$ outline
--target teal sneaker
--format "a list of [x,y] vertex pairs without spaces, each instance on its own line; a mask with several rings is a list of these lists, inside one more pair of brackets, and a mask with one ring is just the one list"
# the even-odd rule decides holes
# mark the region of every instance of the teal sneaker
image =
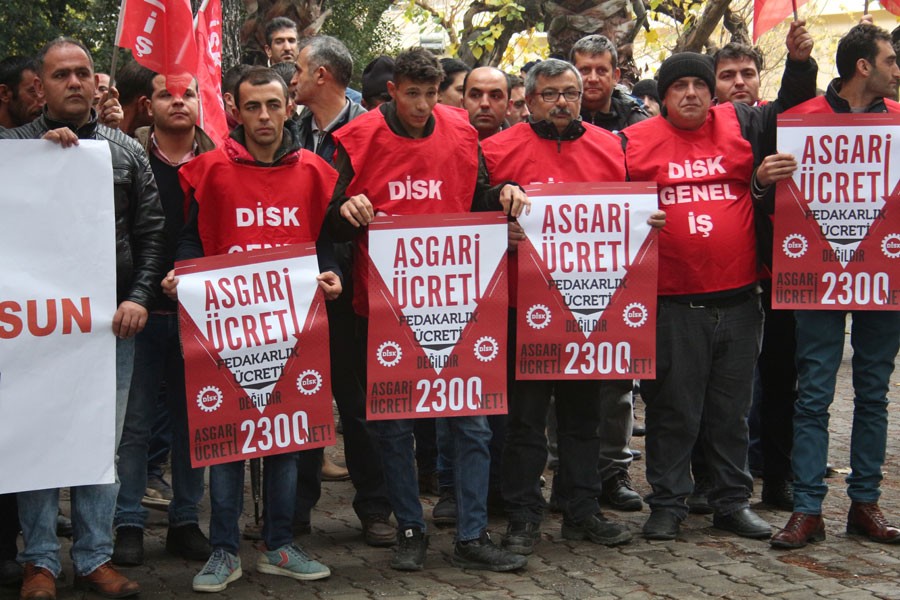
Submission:
[[239,579],[242,575],[241,565],[239,557],[231,554],[221,548],[215,548],[201,571],[193,578],[192,587],[195,592],[219,592],[225,590],[228,584]]
[[329,568],[308,556],[297,544],[287,544],[273,551],[262,551],[257,562],[257,570],[262,573],[285,576],[304,581],[323,579],[329,577],[331,573]]

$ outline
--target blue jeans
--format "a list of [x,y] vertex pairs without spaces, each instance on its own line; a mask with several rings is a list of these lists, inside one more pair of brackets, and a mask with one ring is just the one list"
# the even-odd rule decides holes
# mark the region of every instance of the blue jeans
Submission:
[[[297,476],[298,452],[263,457],[263,500],[265,516],[262,533],[264,542],[270,551],[293,542],[292,526],[295,507]],[[210,497],[211,505],[210,528],[210,543],[213,549],[221,548],[237,556],[240,542],[239,520],[243,509],[245,460],[210,466]]]
[[[73,542],[71,554],[77,575],[86,575],[110,560],[113,548],[112,525],[119,482],[111,484],[77,486],[71,488],[71,513],[73,525]],[[20,563],[31,563],[48,570],[57,577],[61,571],[59,556],[60,545],[56,532],[56,524],[59,507],[59,488],[19,492],[18,497],[19,516],[23,534],[24,550],[17,555]],[[116,341],[116,448],[119,443],[127,404],[134,360],[134,339]]]
[[[485,416],[464,416],[445,419],[454,448],[454,483],[457,502],[457,541],[466,541],[478,538],[487,526],[487,501],[490,460],[489,445],[492,433]],[[419,494],[413,436],[414,420],[399,420],[373,421],[379,440],[389,498],[400,529],[413,527],[425,530],[425,524]]]
[[176,314],[151,314],[145,328],[135,339],[135,351],[134,372],[121,441],[118,448],[119,459],[118,470],[121,483],[114,522],[114,527],[129,526],[143,528],[148,511],[141,504],[147,484],[147,463],[151,429],[158,415],[159,398],[164,382],[166,404],[172,420],[173,437],[172,454],[172,484],[174,497],[169,507],[169,520],[171,527],[198,523],[198,505],[202,498],[204,469],[191,469],[184,376],[184,364],[181,354]]
[[[797,361],[799,393],[794,420],[794,439],[792,459],[794,474],[795,511],[810,514],[820,514],[827,487],[824,481],[827,460],[829,408],[834,398],[836,376],[842,359],[847,312],[843,311],[795,311],[797,338]],[[880,496],[881,468],[884,463],[888,421],[886,396],[900,342],[900,312],[852,311],[851,345],[853,349],[852,372],[854,391],[854,414],[852,427],[850,457],[851,474],[847,478],[849,498],[857,502],[877,502]]]
[[753,378],[760,347],[763,315],[758,296],[747,293],[719,303],[685,303],[672,299],[660,298],[657,323],[657,370],[655,379],[642,381],[641,388],[646,407],[646,474],[653,491],[646,499],[652,510],[667,510],[682,518],[687,515],[686,498],[693,489],[690,468],[692,450],[699,437],[708,466],[712,485],[708,498],[716,513],[727,514],[748,506],[752,487],[752,479],[747,468],[748,431],[747,418],[751,403]]

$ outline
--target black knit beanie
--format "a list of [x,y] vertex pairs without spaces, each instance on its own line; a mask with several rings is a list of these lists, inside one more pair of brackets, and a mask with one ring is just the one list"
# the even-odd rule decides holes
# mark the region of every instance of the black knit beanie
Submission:
[[708,85],[711,94],[715,95],[715,75],[713,59],[709,56],[693,52],[681,52],[671,56],[664,61],[658,71],[658,94],[660,98],[664,99],[668,88],[677,80],[683,77],[696,77],[701,79]]

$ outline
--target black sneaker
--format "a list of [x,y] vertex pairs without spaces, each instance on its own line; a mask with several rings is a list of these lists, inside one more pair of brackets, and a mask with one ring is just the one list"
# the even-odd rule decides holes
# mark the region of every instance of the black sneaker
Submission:
[[143,529],[139,527],[129,526],[123,526],[115,529],[115,542],[111,560],[114,565],[121,566],[138,566],[143,564],[144,549],[143,548]]
[[601,512],[580,521],[574,522],[564,519],[561,532],[563,538],[569,540],[583,540],[587,539],[595,543],[609,546],[613,546],[629,542],[632,538],[632,534],[625,525],[612,522],[605,518]]
[[435,505],[432,511],[432,517],[435,525],[442,527],[447,526],[455,526],[457,521],[457,504],[454,490],[451,488],[446,488],[442,490],[440,499]]
[[205,561],[210,557],[212,550],[208,539],[202,532],[197,524],[187,524],[182,526],[174,527],[170,526],[167,532],[166,541],[166,552],[188,560]]
[[523,568],[528,564],[526,557],[494,545],[489,536],[486,532],[482,532],[481,536],[475,540],[456,542],[451,560],[454,566],[466,569],[486,570],[498,572],[504,572],[516,570]]
[[502,547],[517,554],[524,555],[530,555],[533,551],[534,545],[540,541],[540,524],[536,523],[521,521],[510,521],[508,525],[507,531],[502,543]]
[[390,563],[390,567],[397,570],[406,571],[417,571],[423,569],[426,552],[428,544],[428,538],[421,529],[413,528],[406,528],[408,529],[398,530],[397,537],[397,546],[394,551],[394,555]]

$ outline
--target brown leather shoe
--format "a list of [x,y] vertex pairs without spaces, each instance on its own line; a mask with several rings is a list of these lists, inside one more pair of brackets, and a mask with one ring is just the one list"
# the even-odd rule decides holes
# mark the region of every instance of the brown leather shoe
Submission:
[[361,519],[362,526],[365,543],[370,546],[377,547],[388,547],[397,544],[397,530],[390,522],[388,517],[383,515],[373,515]]
[[348,469],[340,466],[335,463],[325,455],[321,471],[322,481],[344,481],[350,478]]
[[900,529],[890,525],[879,508],[877,503],[864,503],[852,502],[847,519],[847,534],[865,535],[869,540],[880,543],[900,543]]
[[140,591],[139,583],[129,579],[117,571],[109,562],[101,565],[88,575],[75,577],[75,587],[94,591],[107,598],[122,598],[137,595]]
[[821,515],[813,515],[794,511],[785,527],[770,539],[771,547],[786,549],[795,549],[804,547],[810,542],[819,542],[825,539],[825,531],[824,522]]
[[38,567],[31,563],[27,563],[24,567],[23,581],[20,593],[20,600],[56,600],[56,589],[55,578],[50,571],[42,567]]

